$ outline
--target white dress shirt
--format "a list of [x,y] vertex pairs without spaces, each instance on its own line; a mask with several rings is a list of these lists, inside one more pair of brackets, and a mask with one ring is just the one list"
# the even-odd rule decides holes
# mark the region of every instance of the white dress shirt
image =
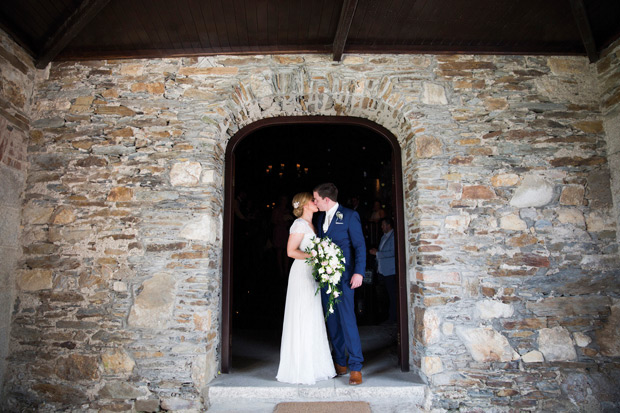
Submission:
[[323,225],[323,232],[327,232],[328,229],[332,219],[336,212],[339,206],[338,202],[333,206],[327,211],[326,212],[325,219]]

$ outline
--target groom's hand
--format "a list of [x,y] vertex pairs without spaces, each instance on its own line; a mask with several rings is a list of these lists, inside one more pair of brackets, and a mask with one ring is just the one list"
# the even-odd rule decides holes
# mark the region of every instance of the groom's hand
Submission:
[[360,274],[354,274],[351,279],[350,283],[351,289],[354,289],[362,285],[363,280],[363,276]]

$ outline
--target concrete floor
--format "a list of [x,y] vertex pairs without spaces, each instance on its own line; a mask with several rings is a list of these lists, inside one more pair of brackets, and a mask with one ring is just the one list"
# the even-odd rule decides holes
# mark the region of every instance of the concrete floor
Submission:
[[277,403],[287,401],[339,401],[354,400],[370,402],[373,413],[386,412],[417,411],[424,403],[425,391],[426,387],[416,373],[399,371],[394,326],[361,326],[360,333],[365,360],[362,371],[364,382],[360,386],[348,386],[348,375],[319,382],[312,386],[281,383],[275,380],[279,361],[280,334],[276,331],[235,331],[233,335],[233,361],[231,374],[220,374],[209,386],[210,412],[216,413],[227,412],[272,412]]

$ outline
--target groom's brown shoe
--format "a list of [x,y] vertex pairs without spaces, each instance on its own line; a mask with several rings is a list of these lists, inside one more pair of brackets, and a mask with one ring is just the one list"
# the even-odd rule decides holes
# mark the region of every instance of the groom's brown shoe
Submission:
[[337,375],[340,376],[345,375],[347,372],[347,368],[346,366],[342,366],[336,363],[334,363],[335,370]]
[[351,371],[350,374],[349,384],[352,385],[358,385],[362,383],[362,375],[360,371]]

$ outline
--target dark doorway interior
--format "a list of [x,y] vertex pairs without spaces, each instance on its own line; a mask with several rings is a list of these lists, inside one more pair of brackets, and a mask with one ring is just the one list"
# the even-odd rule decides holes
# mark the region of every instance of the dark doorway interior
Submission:
[[[277,330],[281,329],[289,268],[292,261],[287,257],[285,248],[289,227],[293,220],[290,201],[297,192],[311,191],[316,184],[329,181],[334,182],[339,189],[339,202],[350,208],[355,203],[363,222],[367,248],[376,247],[381,237],[380,224],[375,218],[379,215],[391,215],[391,149],[388,143],[367,128],[348,125],[299,125],[270,126],[259,130],[244,139],[235,149],[235,192],[239,215],[234,218],[235,242],[233,256],[233,329],[251,329],[256,328]],[[368,281],[356,293],[356,309],[359,325],[379,324],[387,319],[387,296],[374,272],[374,256],[368,255]],[[372,212],[377,201],[381,212]]]
[[358,211],[362,219],[368,250],[378,245],[382,235],[380,218],[384,215],[395,219],[397,277],[399,295],[398,304],[399,324],[386,329],[389,300],[386,288],[377,272],[374,256],[367,254],[367,270],[364,283],[356,292],[356,312],[360,331],[380,326],[393,337],[391,354],[397,355],[402,371],[408,371],[408,348],[399,337],[407,337],[406,289],[403,276],[405,271],[400,149],[393,135],[380,126],[362,119],[341,117],[337,118],[307,117],[303,118],[279,118],[260,121],[245,128],[235,135],[227,147],[226,200],[224,250],[222,371],[229,372],[236,364],[232,358],[237,338],[270,339],[278,352],[290,263],[285,248],[289,227],[293,220],[290,201],[295,194],[302,191],[311,192],[315,184],[332,181],[339,187],[339,202]]

